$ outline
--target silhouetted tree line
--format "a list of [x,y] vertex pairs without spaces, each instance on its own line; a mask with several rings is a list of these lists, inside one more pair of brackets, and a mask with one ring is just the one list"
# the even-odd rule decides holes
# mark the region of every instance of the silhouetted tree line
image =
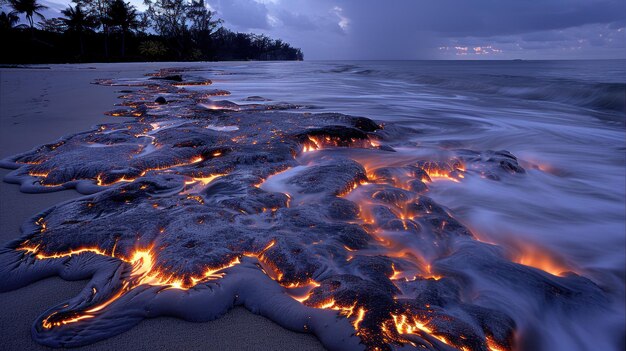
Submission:
[[[303,60],[302,51],[279,39],[275,40],[263,35],[234,32],[222,27],[222,23],[202,0],[144,0],[147,10],[141,13],[131,4],[122,0],[76,0],[62,12],[62,17],[45,19],[41,11],[47,8],[34,0],[0,0],[4,8],[11,9],[0,13],[0,36],[2,43],[0,62],[7,63],[99,62],[104,61],[150,61],[243,60]],[[29,24],[19,24],[19,15],[24,15]],[[35,24],[35,18],[41,20]]]

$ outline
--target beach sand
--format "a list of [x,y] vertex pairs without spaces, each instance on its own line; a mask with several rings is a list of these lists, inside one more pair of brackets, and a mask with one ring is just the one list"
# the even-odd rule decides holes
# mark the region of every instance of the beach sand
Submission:
[[[0,69],[0,159],[27,150],[44,143],[52,142],[64,135],[86,130],[95,124],[120,121],[120,118],[102,116],[103,112],[112,109],[121,88],[97,86],[88,83],[97,78],[136,77],[160,68],[171,67],[176,64],[160,63],[142,64],[113,64],[57,65],[39,69]],[[263,317],[251,313],[243,308],[235,308],[220,319],[206,323],[193,323],[171,318],[158,318],[145,320],[129,331],[79,350],[296,350],[324,350],[315,336],[289,331]],[[77,294],[87,281],[68,282],[56,277],[40,281],[18,290],[0,294],[0,349],[9,351],[48,349],[33,342],[30,336],[31,323],[47,309]],[[19,226],[26,220],[38,212],[57,203],[81,196],[73,190],[46,194],[24,194],[19,192],[18,186],[0,182],[0,245],[20,236]],[[9,171],[1,169],[0,177],[4,178]]]

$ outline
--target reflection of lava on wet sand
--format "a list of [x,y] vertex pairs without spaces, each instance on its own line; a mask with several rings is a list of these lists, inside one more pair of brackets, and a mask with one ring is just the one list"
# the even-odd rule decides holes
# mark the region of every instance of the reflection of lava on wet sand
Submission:
[[[563,267],[549,267],[536,255],[507,256],[499,247],[481,241],[448,211],[427,196],[429,188],[445,181],[460,186],[471,176],[490,181],[525,174],[514,156],[505,151],[393,149],[411,132],[387,124],[384,129],[370,119],[336,114],[297,114],[277,111],[287,105],[257,104],[245,105],[209,100],[216,95],[184,90],[184,84],[159,80],[124,81],[143,89],[124,96],[126,109],[115,114],[138,117],[132,122],[104,125],[4,160],[0,165],[15,169],[6,180],[19,184],[24,192],[40,192],[73,188],[90,196],[59,204],[35,216],[25,228],[24,236],[0,251],[2,290],[12,290],[54,274],[66,279],[92,279],[78,296],[45,312],[34,324],[33,338],[52,347],[85,345],[127,330],[144,318],[169,315],[199,322],[217,318],[235,305],[242,305],[292,330],[314,333],[328,349],[386,349],[400,347],[434,350],[513,350],[517,330],[531,322],[533,314],[552,308],[597,308],[604,303],[604,294],[595,284]],[[169,94],[170,104],[147,104],[159,94]],[[207,81],[195,80],[190,85],[207,85]]]

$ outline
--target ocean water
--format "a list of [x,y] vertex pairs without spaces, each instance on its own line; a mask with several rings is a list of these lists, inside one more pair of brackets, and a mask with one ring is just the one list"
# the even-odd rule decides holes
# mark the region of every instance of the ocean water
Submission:
[[[238,104],[283,102],[300,106],[298,112],[338,112],[372,118],[395,132],[405,129],[409,139],[384,140],[395,152],[354,148],[333,148],[298,154],[300,165],[266,179],[261,186],[265,190],[290,193],[285,180],[328,155],[353,158],[369,169],[385,166],[402,166],[419,159],[449,161],[455,150],[506,150],[515,155],[526,172],[522,174],[505,174],[494,180],[471,168],[458,179],[442,176],[429,183],[427,195],[448,208],[450,214],[471,230],[478,240],[499,246],[508,260],[543,270],[553,275],[572,277],[566,272],[573,272],[594,282],[606,293],[608,303],[597,296],[574,296],[571,301],[590,301],[591,308],[572,308],[571,304],[558,303],[572,296],[556,296],[543,285],[533,286],[533,280],[516,282],[510,277],[498,277],[489,281],[477,279],[464,292],[464,302],[489,303],[513,318],[517,324],[516,351],[617,351],[625,348],[626,248],[626,135],[625,131],[626,61],[610,61],[346,61],[182,63],[159,63],[158,68],[185,67],[184,75],[198,75],[213,81],[212,85],[184,86],[189,90],[225,89],[233,93],[229,96],[216,96],[212,100],[229,100]],[[421,251],[415,238],[395,232],[382,234],[394,244],[371,252],[392,257],[394,253]],[[133,68],[125,82],[149,79],[132,75],[149,68],[141,64],[105,64],[103,73]],[[167,120],[154,123],[155,130],[176,127],[188,121],[175,117],[175,108],[162,115]],[[225,132],[239,130],[236,125],[205,127]],[[359,187],[345,197],[359,203]],[[140,156],[154,152],[155,147],[147,147]],[[212,107],[210,101],[203,101],[197,107]],[[309,200],[293,195],[292,202]]]
[[213,88],[225,89],[234,93],[225,99],[242,104],[246,97],[258,95],[276,101],[305,105],[300,111],[317,112],[337,112],[368,117],[379,121],[396,123],[420,130],[414,146],[425,148],[492,150],[509,150],[529,172],[527,176],[513,181],[491,182],[476,180],[475,184],[448,183],[432,191],[431,196],[444,204],[485,239],[505,246],[534,245],[578,269],[604,272],[601,279],[619,279],[623,285],[625,258],[625,141],[626,61],[462,61],[316,62],[224,63],[210,64],[211,70],[204,74],[214,82]]
[[[421,131],[412,144],[397,148],[397,159],[418,152],[436,152],[450,149],[509,150],[527,171],[526,175],[493,181],[479,177],[469,177],[460,182],[437,182],[432,185],[429,196],[445,206],[481,240],[502,246],[511,259],[557,274],[569,270],[589,278],[604,289],[613,300],[611,310],[602,312],[604,317],[587,320],[564,320],[557,314],[538,317],[532,326],[525,326],[520,339],[530,348],[549,350],[617,350],[623,347],[626,228],[625,132],[626,61],[454,61],[324,62],[212,63],[200,73],[214,81],[213,87],[234,92],[227,99],[240,104],[245,97],[258,95],[271,100],[303,105],[302,112],[340,112],[398,124]],[[380,164],[389,164],[394,160],[371,160]],[[534,338],[542,340],[534,343],[527,341]]]

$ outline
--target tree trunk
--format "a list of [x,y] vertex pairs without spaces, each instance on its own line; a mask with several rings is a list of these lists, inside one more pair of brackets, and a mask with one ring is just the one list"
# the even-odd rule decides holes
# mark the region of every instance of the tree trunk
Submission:
[[121,36],[121,57],[123,58],[125,55],[125,34],[126,32],[123,28]]
[[34,40],[34,22],[32,18],[32,16],[27,16],[27,18],[30,24],[31,41],[33,38]]
[[108,26],[103,26],[104,38],[104,45],[105,57],[108,61],[109,54],[108,39],[109,34],[108,31]]
[[80,53],[81,58],[84,58],[84,44],[83,33],[81,32],[77,35],[79,35]]

